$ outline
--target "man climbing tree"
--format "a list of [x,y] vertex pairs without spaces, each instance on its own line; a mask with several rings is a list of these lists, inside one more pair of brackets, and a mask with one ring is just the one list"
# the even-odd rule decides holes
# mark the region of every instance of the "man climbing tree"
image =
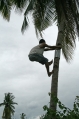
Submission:
[[42,39],[39,41],[39,45],[38,45],[31,49],[31,50],[28,56],[29,56],[30,61],[34,61],[38,62],[43,65],[45,64],[45,65],[47,72],[47,73],[50,78],[51,74],[53,74],[53,69],[50,73],[49,68],[49,67],[53,62],[53,61],[52,59],[49,63],[48,60],[48,59],[43,56],[43,52],[46,51],[59,49],[62,47],[58,46],[53,46],[47,45],[44,39]]

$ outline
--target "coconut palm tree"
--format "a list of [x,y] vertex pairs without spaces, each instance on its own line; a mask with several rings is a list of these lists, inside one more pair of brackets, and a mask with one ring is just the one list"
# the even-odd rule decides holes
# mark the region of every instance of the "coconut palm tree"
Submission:
[[14,115],[14,111],[15,113],[14,108],[15,110],[14,104],[18,104],[14,102],[13,103],[14,98],[15,98],[12,93],[5,93],[5,95],[3,103],[0,103],[0,106],[4,106],[4,108],[2,118],[5,119],[11,119],[11,116]]
[[[37,36],[39,36],[39,33],[42,37],[42,31],[49,27],[54,21],[57,24],[58,28],[58,36],[56,41],[56,45],[61,45],[62,47],[62,52],[67,62],[68,62],[73,58],[73,54],[75,49],[76,43],[76,36],[79,36],[79,9],[78,11],[79,4],[79,0],[18,0],[11,0],[14,5],[21,11],[25,9],[24,15],[24,19],[22,27],[22,33],[27,28],[29,23],[28,20],[28,14],[31,13],[32,15],[33,21],[35,28]],[[54,73],[52,77],[51,92],[51,94],[55,95],[57,98],[58,82],[58,76],[59,68],[60,54],[61,50],[56,50],[55,53],[54,61],[54,65],[53,67]],[[56,105],[50,98],[50,108],[54,110],[56,110]]]
[[[29,22],[28,21],[28,14],[31,13],[32,15],[33,21],[35,28],[37,36],[38,35],[40,34],[42,37],[42,31],[49,27],[54,21],[57,24],[58,28],[58,36],[56,41],[56,45],[61,45],[62,47],[62,52],[67,62],[70,62],[73,58],[73,54],[75,49],[76,43],[76,36],[79,36],[79,9],[78,11],[79,5],[79,0],[23,0],[28,3],[26,7],[25,8],[24,19],[22,27],[22,33],[27,27]],[[54,62],[53,71],[54,69],[54,74],[52,76],[51,93],[52,94],[54,94],[57,98],[58,82],[58,76],[59,68],[60,54],[61,50],[56,50],[55,53]],[[51,109],[56,110],[56,105],[50,98],[50,107]]]
[[20,117],[22,118],[20,119],[25,119],[25,115],[26,116],[23,112]]

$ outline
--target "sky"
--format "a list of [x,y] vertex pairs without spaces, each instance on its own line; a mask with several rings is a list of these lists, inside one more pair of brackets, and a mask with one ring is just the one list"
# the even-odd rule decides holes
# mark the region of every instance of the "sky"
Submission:
[[[0,16],[0,103],[2,103],[4,99],[4,94],[10,92],[11,94],[12,92],[15,97],[14,102],[18,102],[18,105],[15,105],[15,114],[14,114],[16,119],[20,119],[20,115],[21,113],[25,113],[27,117],[27,119],[37,119],[40,115],[44,114],[43,107],[45,105],[49,105],[50,98],[48,95],[49,91],[50,93],[51,85],[51,78],[53,77],[48,77],[46,71],[45,66],[38,63],[29,61],[28,56],[29,52],[31,48],[37,45],[38,45],[38,43],[39,39],[37,39],[32,21],[32,19],[29,21],[31,21],[29,27],[25,32],[23,35],[21,32],[21,27],[23,19],[23,15],[12,12],[11,17],[9,22],[3,19],[1,15]],[[74,100],[77,95],[79,96],[79,47],[79,43],[77,40],[77,43],[76,48],[74,53],[74,57],[71,63],[67,63],[62,54],[61,52],[60,66],[59,69],[58,89],[58,97],[63,104],[72,109]],[[46,41],[47,44],[51,45],[55,45],[57,37],[57,29],[56,25],[52,25],[52,26],[45,30],[43,36]],[[44,55],[46,57],[50,60],[54,59],[54,51],[48,51],[50,52],[45,52]],[[0,107],[0,119],[2,116],[2,114],[4,107]],[[53,67],[53,63],[50,67],[51,71]]]

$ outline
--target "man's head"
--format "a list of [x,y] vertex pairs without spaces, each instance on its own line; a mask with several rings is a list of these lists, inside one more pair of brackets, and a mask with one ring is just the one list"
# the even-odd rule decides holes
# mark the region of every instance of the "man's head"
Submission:
[[45,43],[45,40],[44,39],[40,39],[39,44],[44,43]]

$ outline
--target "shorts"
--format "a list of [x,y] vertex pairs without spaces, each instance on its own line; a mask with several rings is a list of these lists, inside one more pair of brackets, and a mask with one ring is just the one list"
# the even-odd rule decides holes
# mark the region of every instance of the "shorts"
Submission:
[[35,53],[36,54],[32,54],[28,55],[30,61],[35,61],[41,63],[43,65],[47,63],[48,61],[49,60],[42,55]]

